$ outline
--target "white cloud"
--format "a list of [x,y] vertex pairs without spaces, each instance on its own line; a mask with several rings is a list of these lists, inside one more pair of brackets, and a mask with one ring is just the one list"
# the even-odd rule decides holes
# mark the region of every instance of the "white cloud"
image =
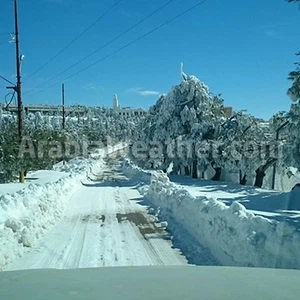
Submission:
[[263,29],[261,30],[269,29],[273,29],[278,27],[278,24],[272,24],[268,25],[264,25],[256,26],[253,28]]
[[277,38],[278,34],[276,30],[270,29],[267,30],[266,31],[265,29],[264,34],[270,37],[272,37]]
[[150,96],[159,95],[159,92],[157,91],[146,90],[144,91],[140,91],[139,94],[143,96]]
[[283,34],[282,28],[285,26],[286,26],[290,23],[286,22],[285,23],[271,24],[270,24],[255,26],[252,28],[261,31],[263,34],[269,38],[278,40],[283,41],[290,41],[290,37],[287,36]]
[[290,42],[290,38],[281,34],[278,30],[272,29],[267,29],[269,30],[264,30],[264,34],[268,37],[274,39],[285,42]]
[[149,96],[158,96],[160,93],[158,91],[152,90],[145,90],[142,88],[138,87],[136,88],[131,88],[127,90],[127,92],[131,93],[140,94],[138,95],[146,97]]
[[88,83],[83,86],[83,89],[87,91],[102,91],[104,88],[100,85],[96,83],[90,82],[92,83]]

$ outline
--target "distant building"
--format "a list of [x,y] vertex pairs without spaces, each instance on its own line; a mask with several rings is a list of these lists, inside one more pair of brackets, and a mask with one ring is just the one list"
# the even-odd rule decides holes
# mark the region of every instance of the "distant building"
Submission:
[[141,116],[146,115],[146,111],[145,110],[141,108],[123,107],[120,106],[117,94],[115,94],[113,100],[113,110],[121,116],[129,117],[130,116]]
[[[110,111],[113,111],[117,113],[121,116],[127,116],[125,117],[134,116],[141,116],[146,115],[146,111],[140,108],[122,107],[120,106],[118,98],[115,93],[113,100],[113,109],[109,108],[99,107],[88,107],[79,105],[69,106],[65,106],[65,114],[69,115],[73,114],[77,116],[86,116],[89,112],[99,114],[99,113],[104,114]],[[58,114],[62,114],[62,105],[24,105],[24,110],[25,114],[30,113],[35,113],[40,112],[44,114],[53,115]],[[10,105],[6,110],[12,113],[17,113],[19,108],[15,105]]]
[[[50,105],[52,106],[46,105],[25,105],[23,108],[25,113],[36,113],[38,112],[51,115],[57,114],[61,114],[62,112],[62,106],[58,105]],[[84,106],[77,105],[75,106],[66,106],[65,109],[66,114],[75,113],[83,116],[84,115],[88,113],[89,108]],[[10,105],[6,110],[13,113],[17,113],[18,111],[18,106],[14,105]]]

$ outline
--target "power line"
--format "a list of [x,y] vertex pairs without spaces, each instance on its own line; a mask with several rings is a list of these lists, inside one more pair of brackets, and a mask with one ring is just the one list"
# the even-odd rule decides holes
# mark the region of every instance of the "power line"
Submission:
[[9,106],[12,102],[14,100],[16,91],[12,92],[14,93],[10,93],[6,95],[5,99],[6,101],[6,97],[9,95],[13,95],[12,96],[9,102],[6,103],[6,105],[5,109],[8,109]]
[[8,83],[13,84],[11,85],[16,85],[4,77],[0,75],[0,78],[7,82]]
[[56,58],[74,43],[90,29],[105,16],[116,6],[123,0],[118,0],[107,10],[100,16],[90,25],[77,36],[62,49],[45,63],[26,79],[26,81],[30,79],[34,76]]
[[[172,22],[184,15],[203,4],[209,0],[203,0],[201,1],[172,18],[158,26],[139,37],[132,41],[121,47],[115,51],[105,56],[97,61],[78,71],[63,79],[64,80],[61,81],[65,81],[92,67],[101,62],[118,53],[132,45],[142,39]],[[60,81],[32,95],[34,96],[39,94],[55,86],[59,83],[62,82]]]
[[69,67],[47,80],[40,84],[36,87],[29,91],[27,92],[29,93],[34,90],[39,88],[49,82],[53,80],[66,72],[79,64],[92,56],[115,41],[124,35],[129,32],[142,23],[164,8],[174,1],[175,0],[170,0],[158,8],[148,15],[138,22],[121,33],[108,42],[98,48],[94,51]]

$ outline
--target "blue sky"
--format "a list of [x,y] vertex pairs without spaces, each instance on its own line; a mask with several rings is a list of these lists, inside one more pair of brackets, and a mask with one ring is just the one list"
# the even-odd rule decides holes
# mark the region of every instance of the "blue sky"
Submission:
[[[118,94],[121,106],[135,106],[147,108],[155,103],[159,94],[168,92],[171,87],[179,83],[180,62],[184,62],[184,71],[189,74],[193,74],[206,83],[214,94],[222,93],[226,105],[239,109],[246,109],[257,117],[268,118],[280,110],[289,110],[290,102],[285,92],[291,83],[285,78],[294,67],[295,53],[300,51],[300,12],[295,4],[289,4],[282,0],[208,0],[207,2],[180,18],[109,58],[64,82],[66,87],[66,103],[72,105],[78,103],[84,105],[111,106],[114,93]],[[60,104],[60,84],[64,78],[111,53],[200,1],[198,0],[176,0],[142,24],[63,75],[33,91],[31,90],[89,54],[155,10],[169,0],[123,0],[101,20],[65,51],[33,77],[26,79],[85,29],[117,0],[19,0],[19,6],[21,53],[26,56],[22,67],[24,103],[39,104]],[[14,44],[8,44],[9,35],[14,29],[12,0],[2,0],[0,15],[0,75],[15,81]],[[0,101],[3,102],[6,94],[6,83],[0,80]],[[56,83],[54,87],[42,90]]]

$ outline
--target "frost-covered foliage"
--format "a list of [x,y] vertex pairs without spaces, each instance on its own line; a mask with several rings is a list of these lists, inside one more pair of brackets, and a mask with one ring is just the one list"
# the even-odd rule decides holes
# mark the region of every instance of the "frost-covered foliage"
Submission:
[[275,132],[279,129],[278,136],[279,141],[281,142],[282,148],[281,152],[282,156],[281,161],[285,166],[290,167],[297,167],[300,171],[300,159],[299,155],[300,151],[300,103],[296,104],[292,104],[289,112],[285,113],[281,112],[275,115],[272,119],[271,124]]
[[[298,101],[300,101],[300,62],[296,62],[296,68],[294,71],[290,72],[288,79],[292,81],[293,81],[293,83],[291,87],[289,88],[287,93],[291,100],[295,102]],[[300,52],[295,55],[300,56]]]
[[[63,145],[69,135],[67,133],[60,131],[56,131],[48,129],[37,129],[30,127],[25,127],[24,134],[24,139],[20,142],[17,132],[17,126],[15,121],[10,123],[6,124],[5,128],[1,130],[0,143],[0,183],[12,181],[15,179],[19,171],[23,170],[24,171],[44,169],[48,169],[52,167],[53,164],[62,159],[62,156],[58,156],[54,157],[46,155],[54,145],[55,143]],[[43,145],[40,152],[37,150]],[[21,152],[23,148],[24,152]]]
[[[156,157],[156,162],[151,156],[151,149],[144,165],[166,169],[171,162],[173,168],[173,172],[191,175],[195,178],[209,176],[209,169],[213,170],[211,175],[215,180],[226,179],[225,172],[235,174],[234,181],[246,183],[254,184],[257,169],[264,178],[264,173],[276,160],[276,151],[266,151],[266,144],[274,140],[275,135],[268,122],[256,118],[242,111],[234,113],[232,117],[226,118],[222,98],[213,95],[207,86],[194,76],[186,76],[180,85],[176,86],[166,95],[160,97],[156,104],[150,108],[148,115],[141,124],[140,139],[150,145],[154,142],[159,142],[163,144],[163,152],[162,157]],[[256,185],[262,185],[259,180]],[[138,164],[144,164],[141,160]]]
[[[23,142],[20,143],[17,127],[17,116],[7,111],[3,111],[0,106],[0,182],[6,182],[14,180],[20,170],[32,170],[47,169],[51,168],[54,163],[63,159],[67,159],[77,156],[85,156],[95,148],[98,148],[107,144],[114,144],[120,141],[126,141],[132,138],[136,135],[136,125],[143,116],[121,116],[110,109],[103,110],[89,109],[85,115],[77,115],[76,110],[72,113],[67,114],[65,124],[65,130],[63,130],[63,123],[62,116],[59,112],[55,115],[46,115],[39,112],[34,114],[23,112],[24,120]],[[64,156],[66,145],[75,145],[79,146],[72,153],[71,157]],[[28,153],[20,158],[20,149],[25,149]],[[47,155],[55,151],[59,154],[56,155]]]
[[[293,81],[292,87],[288,89],[288,94],[292,101],[300,101],[300,63],[299,61],[295,63],[296,65],[296,70],[289,73],[289,79]],[[300,0],[286,0],[287,2],[298,3],[300,9]],[[300,56],[300,52],[299,52],[295,54],[298,56]]]
[[[79,115],[76,111],[69,113],[67,113],[65,123],[65,131],[77,137],[81,137],[85,134],[87,138],[91,138],[95,140],[101,140],[103,137],[108,136],[113,140],[119,141],[120,140],[127,140],[136,134],[136,124],[144,117],[140,115],[121,116],[116,112],[110,109],[101,110],[89,109],[85,115]],[[49,130],[58,131],[62,130],[63,121],[61,112],[51,115],[39,113],[27,113],[23,112],[24,120],[24,127],[36,130],[38,129],[43,130]],[[17,119],[16,115],[3,110],[0,105],[0,129],[3,130],[9,124],[15,123]]]
[[[219,134],[220,126],[225,120],[223,101],[220,97],[212,95],[209,91],[208,87],[194,76],[188,76],[187,79],[182,81],[180,85],[174,87],[167,95],[161,96],[156,105],[150,108],[148,116],[141,125],[141,132],[140,139],[149,143],[153,141],[164,143],[164,162],[163,167],[172,161],[175,169],[179,169],[181,165],[187,167],[191,162],[195,160],[196,155],[194,142],[204,140],[215,140]],[[176,159],[171,157],[169,151],[178,153],[183,151],[187,155],[176,155]]]
[[212,96],[209,91],[208,87],[195,77],[191,75],[188,80],[183,82],[178,86],[176,86],[166,95],[161,96],[156,105],[150,108],[148,117],[144,120],[143,125],[142,137],[155,140],[164,141],[165,139],[176,138],[182,135],[190,135],[191,137],[200,136],[204,138],[212,138],[215,134],[215,132],[218,127],[217,125],[224,121],[223,100],[216,96]]

